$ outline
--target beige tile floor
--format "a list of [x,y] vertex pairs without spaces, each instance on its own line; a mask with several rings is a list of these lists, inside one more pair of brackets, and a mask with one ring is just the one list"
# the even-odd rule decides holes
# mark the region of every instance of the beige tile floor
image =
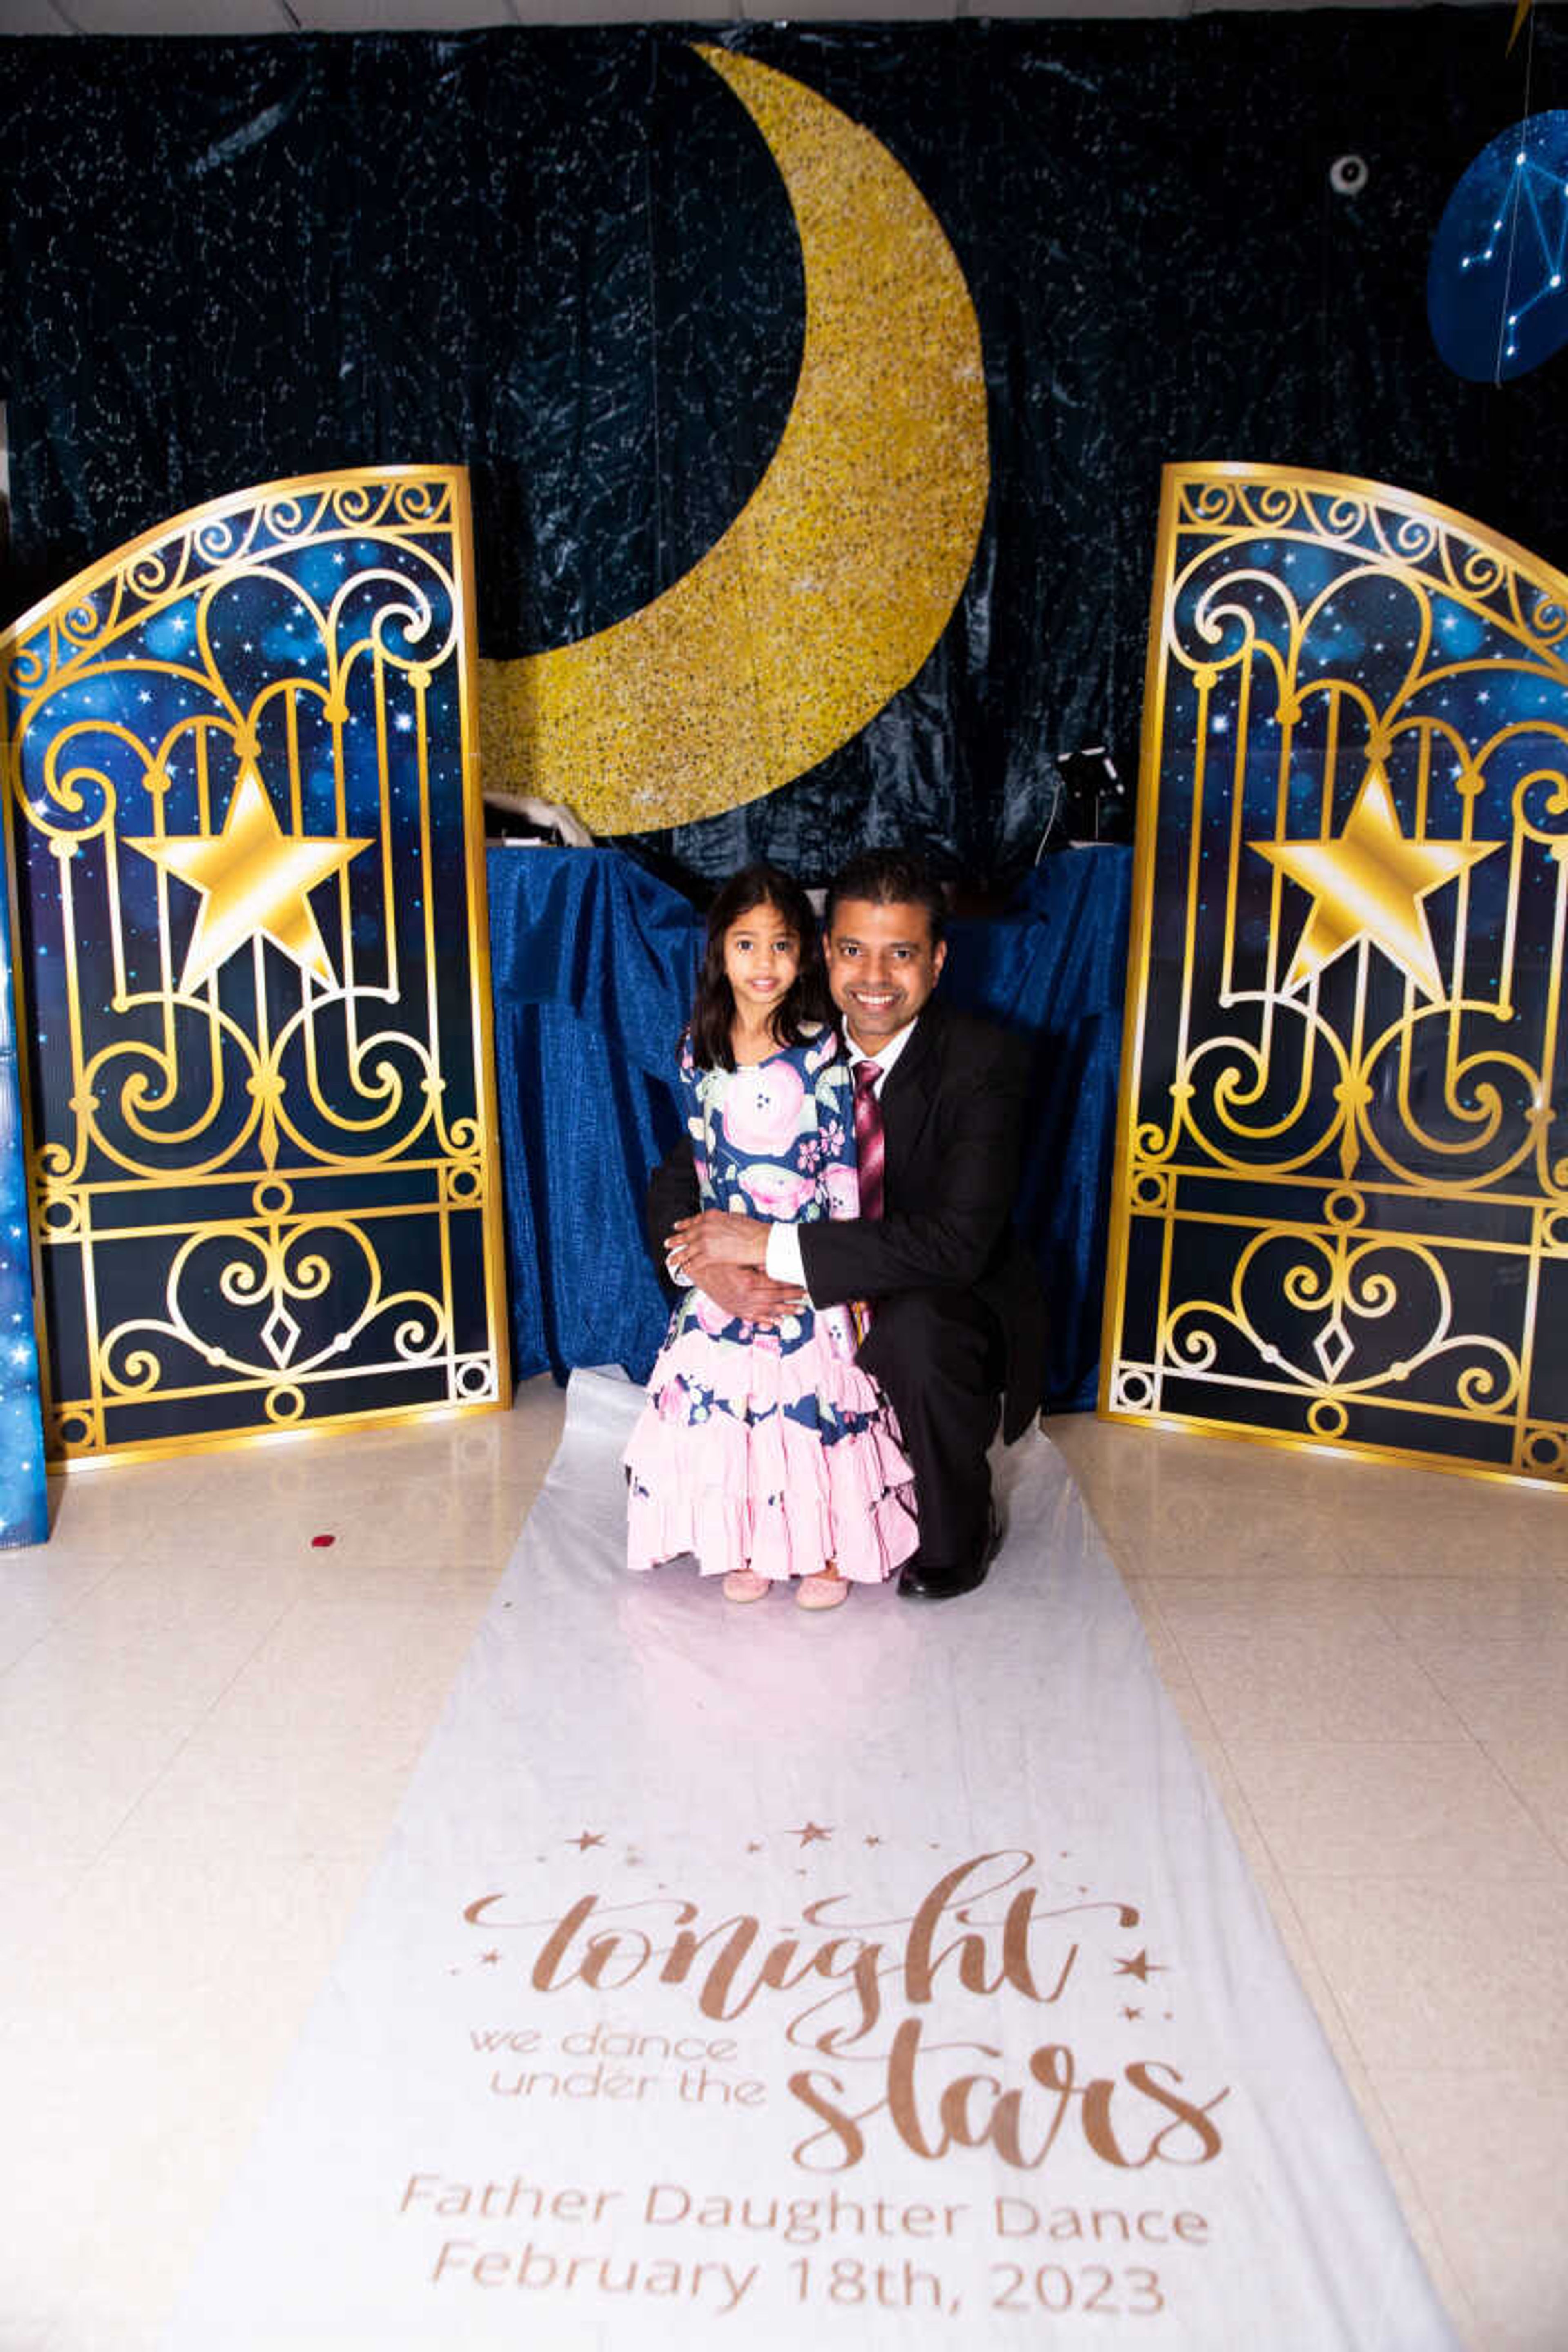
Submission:
[[[77,1475],[58,1492],[51,1543],[0,1559],[0,2352],[149,2352],[330,1961],[555,1444],[563,1399],[536,1380],[508,1415]],[[1083,1415],[1051,1422],[1137,1602],[1163,1675],[1224,1801],[1471,2352],[1563,2352],[1568,2346],[1568,2091],[1557,2053],[1568,1997],[1568,1496],[1103,1424]]]
[[1103,1423],[1086,1416],[1049,1422],[1138,1605],[1164,1681],[1216,1785],[1461,2335],[1474,2352],[1563,2352],[1568,2346],[1568,2082],[1559,2056],[1568,1990],[1568,1494],[1397,1466]]

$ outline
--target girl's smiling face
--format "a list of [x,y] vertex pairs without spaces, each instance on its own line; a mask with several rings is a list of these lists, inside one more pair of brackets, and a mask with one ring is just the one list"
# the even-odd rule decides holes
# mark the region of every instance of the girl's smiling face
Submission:
[[749,1024],[760,1025],[771,1016],[795,982],[800,970],[800,944],[796,934],[776,907],[763,903],[735,919],[723,935],[723,970],[732,990],[737,1010]]

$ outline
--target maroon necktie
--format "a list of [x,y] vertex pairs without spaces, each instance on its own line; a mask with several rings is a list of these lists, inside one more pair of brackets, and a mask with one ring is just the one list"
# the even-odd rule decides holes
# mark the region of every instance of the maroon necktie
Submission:
[[881,1074],[879,1064],[865,1059],[853,1066],[856,1086],[853,1111],[858,1154],[860,1213],[864,1218],[879,1218],[883,1212],[884,1129],[875,1087]]

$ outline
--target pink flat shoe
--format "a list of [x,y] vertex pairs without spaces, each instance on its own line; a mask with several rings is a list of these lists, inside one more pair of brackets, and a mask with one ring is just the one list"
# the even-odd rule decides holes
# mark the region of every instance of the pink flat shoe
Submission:
[[770,1588],[770,1580],[748,1570],[740,1570],[729,1573],[724,1577],[721,1587],[725,1599],[737,1602],[751,1602],[765,1597]]
[[810,1575],[800,1581],[796,1592],[796,1605],[804,1610],[817,1611],[830,1609],[841,1604],[847,1597],[847,1583],[835,1573]]

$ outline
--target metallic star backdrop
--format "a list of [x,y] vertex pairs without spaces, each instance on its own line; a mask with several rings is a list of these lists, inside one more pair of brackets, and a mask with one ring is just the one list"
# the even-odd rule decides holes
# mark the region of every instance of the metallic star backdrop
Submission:
[[32,1206],[43,1269],[49,1454],[174,1449],[200,1439],[503,1402],[507,1393],[480,812],[471,736],[471,591],[466,482],[455,468],[406,468],[292,481],[220,500],[117,552],[0,640],[10,722],[5,784],[20,912]]
[[1110,1415],[1344,1446],[1568,1484],[1568,1034],[1563,998],[1568,926],[1568,580],[1463,518],[1400,491],[1347,478],[1238,465],[1167,469],[1156,577],[1101,1401]]

